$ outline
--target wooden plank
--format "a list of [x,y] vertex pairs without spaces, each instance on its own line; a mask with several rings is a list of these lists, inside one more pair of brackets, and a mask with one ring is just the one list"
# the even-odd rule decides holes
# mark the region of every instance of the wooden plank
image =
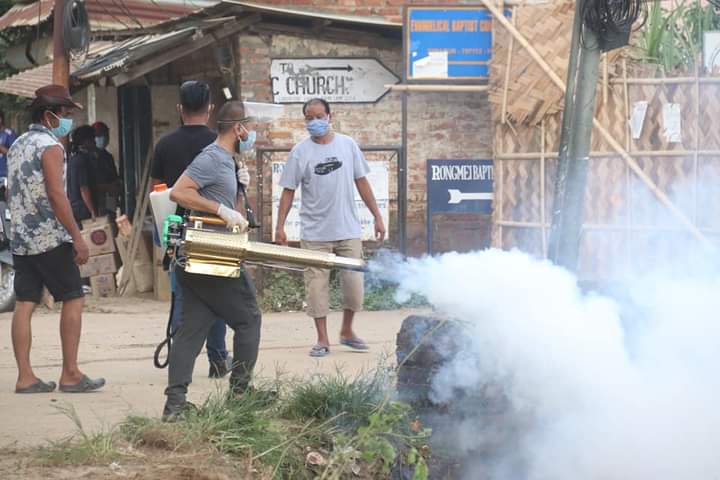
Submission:
[[[510,36],[507,55],[504,83],[501,110],[501,123],[504,124],[507,122],[507,107],[508,93],[512,63],[512,55],[514,47],[514,37]],[[517,22],[516,18],[517,16],[517,8],[513,6],[511,15],[512,23],[515,26]]]
[[150,175],[152,160],[154,150],[151,144],[148,149],[139,191],[137,192],[135,205],[137,206],[132,224],[133,228],[130,244],[127,254],[128,263],[127,264],[129,268],[124,268],[122,274],[119,285],[118,293],[122,296],[129,292],[128,287],[133,277],[133,267],[137,253],[140,237],[142,233],[142,227],[146,214],[149,203],[149,193]]
[[463,85],[441,84],[386,84],[385,88],[395,91],[422,92],[486,92],[490,89],[488,85]]
[[[594,231],[608,231],[621,232],[627,230],[639,232],[684,232],[687,230],[683,227],[662,226],[642,225],[634,225],[629,228],[625,225],[620,224],[616,225],[608,224],[583,224],[583,230]],[[540,229],[544,226],[540,222],[503,220],[496,222],[501,226],[513,228],[525,228]],[[720,234],[720,229],[713,229],[701,228],[704,233],[715,235]],[[545,224],[545,228],[549,228],[551,224]]]
[[214,43],[219,39],[238,33],[259,21],[260,15],[256,14],[239,21],[229,22],[223,26],[211,32],[206,32],[202,37],[186,42],[163,53],[157,56],[153,56],[146,60],[130,68],[127,72],[121,73],[112,77],[112,82],[115,87],[121,86],[147,74],[167,64],[184,57],[198,50],[208,46]]
[[[700,150],[696,151],[690,150],[666,150],[650,151],[644,150],[642,151],[634,151],[627,154],[632,157],[657,157],[664,158],[687,157],[693,156],[696,152],[698,156],[720,156],[720,150]],[[541,151],[536,152],[531,152],[496,154],[496,159],[503,160],[539,160],[541,156]],[[618,152],[614,151],[601,152],[595,151],[588,154],[592,158],[614,157],[618,156]],[[554,159],[558,157],[557,152],[544,152],[545,159]]]

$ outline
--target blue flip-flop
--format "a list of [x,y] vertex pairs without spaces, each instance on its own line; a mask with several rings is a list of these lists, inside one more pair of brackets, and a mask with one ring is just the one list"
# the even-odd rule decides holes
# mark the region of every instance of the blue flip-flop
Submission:
[[358,337],[354,337],[349,339],[341,339],[340,342],[341,345],[347,346],[355,350],[365,351],[369,349],[369,347],[363,340]]
[[318,358],[320,357],[324,357],[330,354],[330,350],[328,346],[320,345],[321,344],[317,344],[312,347],[312,348],[309,353],[309,356]]

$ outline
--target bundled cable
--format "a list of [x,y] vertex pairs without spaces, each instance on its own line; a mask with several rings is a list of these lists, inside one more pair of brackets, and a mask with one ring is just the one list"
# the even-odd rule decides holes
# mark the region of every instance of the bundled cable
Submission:
[[80,57],[86,55],[89,49],[90,39],[90,26],[84,0],[65,0],[63,30],[64,46],[66,51],[70,52],[73,57]]
[[599,39],[601,50],[608,51],[626,45],[628,42],[633,23],[644,13],[643,0],[584,0],[582,10],[583,25],[596,33]]

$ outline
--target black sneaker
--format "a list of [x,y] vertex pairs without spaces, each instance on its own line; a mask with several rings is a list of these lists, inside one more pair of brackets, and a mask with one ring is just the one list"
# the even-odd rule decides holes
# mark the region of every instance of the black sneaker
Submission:
[[223,378],[231,371],[232,367],[232,356],[228,355],[228,356],[225,360],[217,361],[209,361],[209,378]]
[[186,401],[178,404],[167,402],[166,403],[163,410],[162,419],[163,422],[176,422],[183,419],[186,414],[190,412],[197,411],[198,407],[190,402]]

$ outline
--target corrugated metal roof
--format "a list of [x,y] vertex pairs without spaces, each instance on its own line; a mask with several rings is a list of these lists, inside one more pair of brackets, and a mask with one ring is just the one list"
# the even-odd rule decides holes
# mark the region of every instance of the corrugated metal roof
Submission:
[[[85,0],[86,8],[90,22],[92,31],[124,30],[150,27],[172,19],[186,16],[215,3],[213,0]],[[15,5],[0,18],[0,30],[18,27],[30,27],[46,21],[50,18],[54,5],[54,0],[42,0],[28,5]]]
[[35,90],[41,87],[52,83],[52,63],[24,71],[0,81],[0,92],[27,98],[33,98]]
[[272,5],[234,0],[222,0],[222,4],[242,6],[248,9],[262,12],[305,17],[315,18],[342,22],[398,28],[402,28],[402,23],[392,22],[381,17],[377,16],[369,16],[347,15],[298,8],[284,7],[280,7]]
[[[41,87],[52,83],[52,62],[44,65],[26,70],[6,78],[0,81],[0,93],[4,93],[33,99],[35,90]],[[89,55],[94,56],[110,49],[114,45],[110,42],[103,41],[101,42],[92,42],[89,49]],[[71,67],[71,71],[74,71],[81,66],[75,62]]]
[[52,12],[53,8],[54,2],[50,1],[40,2],[25,5],[19,4],[12,6],[0,19],[0,31],[10,27],[24,27],[33,26],[43,22],[48,19]]
[[117,71],[121,71],[132,63],[181,43],[195,34],[199,28],[189,27],[181,30],[163,34],[134,37],[123,42],[118,43],[92,56],[70,74],[75,81],[89,81],[99,77],[111,75]]

